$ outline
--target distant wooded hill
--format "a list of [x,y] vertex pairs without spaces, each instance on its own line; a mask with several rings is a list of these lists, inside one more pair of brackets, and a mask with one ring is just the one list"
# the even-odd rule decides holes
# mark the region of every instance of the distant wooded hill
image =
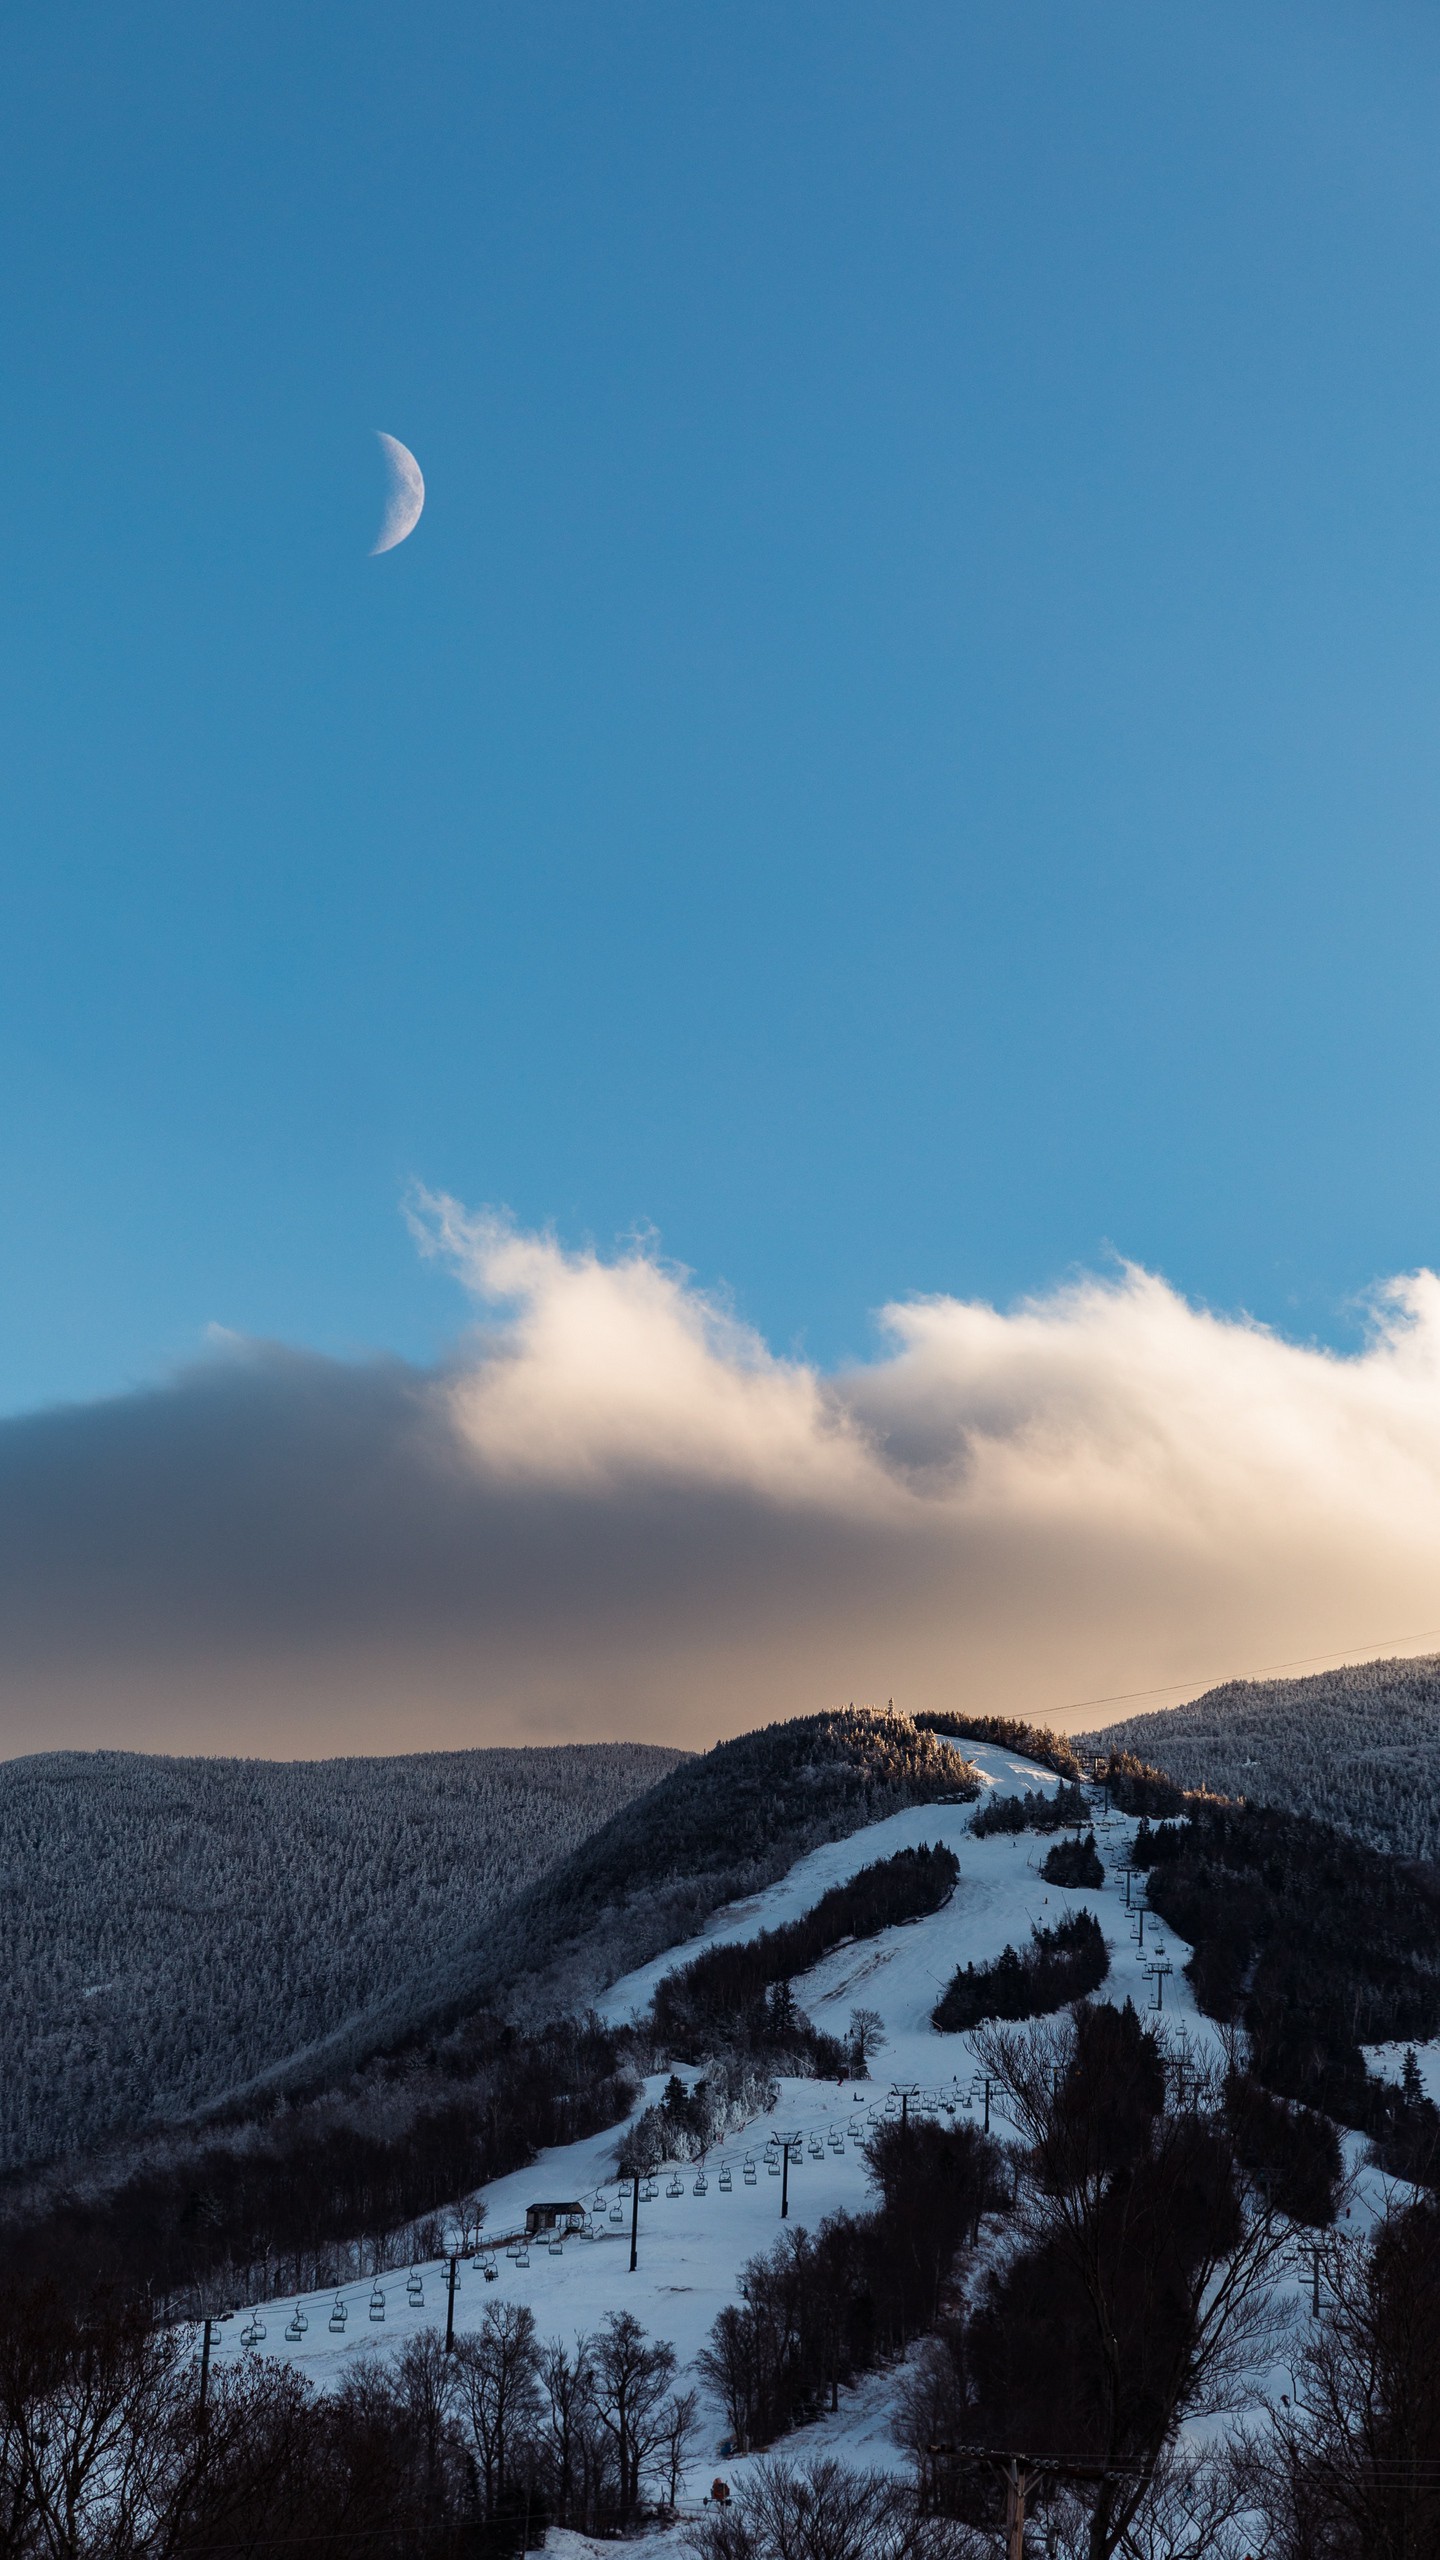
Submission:
[[344,2030],[360,2035],[366,2018],[404,2006],[407,1985],[433,1968],[438,1954],[483,1938],[485,1922],[689,1756],[673,1749],[621,1743],[286,1763],[102,1753],[49,1753],[0,1765],[0,2168],[52,2157],[144,2125],[191,2114]]
[[1073,1739],[1091,1750],[1128,1750],[1162,1767],[1180,1783],[1322,1819],[1374,1848],[1424,1860],[1440,1860],[1440,1654],[1410,1659],[1380,1660],[1300,1679],[1226,1683],[1185,1706],[1141,1715]]

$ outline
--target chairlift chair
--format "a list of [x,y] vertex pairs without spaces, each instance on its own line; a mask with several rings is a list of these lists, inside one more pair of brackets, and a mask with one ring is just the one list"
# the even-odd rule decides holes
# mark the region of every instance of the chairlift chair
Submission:
[[667,2197],[678,2198],[684,2194],[684,2184],[677,2171],[673,2173],[666,2189]]
[[329,2317],[328,2326],[330,2331],[337,2334],[343,2332],[347,2323],[347,2309],[338,2292]]
[[530,2260],[528,2241],[521,2243],[515,2254],[515,2263],[518,2268],[528,2268]]
[[369,2302],[369,2317],[372,2322],[383,2322],[386,2315],[386,2296],[377,2281],[372,2290]]
[[495,2282],[498,2275],[498,2266],[492,2255],[484,2261],[482,2270],[484,2279],[487,2283]]
[[414,2269],[409,2277],[406,2288],[408,2301],[413,2308],[423,2305],[424,2296],[423,2277],[418,2269]]
[[718,2184],[721,2192],[731,2192],[733,2187],[733,2178],[730,2166],[727,2162],[720,2170]]
[[617,2226],[623,2224],[624,2215],[623,2206],[618,2196],[611,2205],[609,2211],[608,2219],[610,2223]]
[[264,2324],[259,2321],[258,2315],[252,2312],[248,2323],[241,2333],[241,2344],[248,2349],[255,2348],[266,2334]]
[[809,2155],[812,2159],[821,2160],[824,2156],[824,2145],[818,2138],[812,2137],[808,2145]]
[[702,2166],[694,2181],[693,2191],[696,2196],[704,2196],[708,2191],[708,2180]]
[[746,2184],[752,2185],[757,2182],[758,2170],[753,2156],[747,2154],[743,2166],[743,2179]]
[[659,2193],[658,2181],[652,2177],[643,2182],[641,2193],[641,2201],[647,2203],[657,2201]]
[[548,2248],[549,2254],[555,2257],[563,2256],[563,2234],[558,2230],[554,2230],[548,2242]]
[[299,2341],[303,2333],[303,2327],[294,2316],[285,2328],[284,2335],[287,2341],[294,2343]]

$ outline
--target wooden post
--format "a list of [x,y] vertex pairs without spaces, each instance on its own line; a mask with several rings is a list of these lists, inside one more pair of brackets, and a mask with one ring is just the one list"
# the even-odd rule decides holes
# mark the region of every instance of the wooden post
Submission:
[[1006,2512],[1007,2560],[1025,2560],[1024,2547],[1027,2475],[1017,2460],[1012,2457],[1006,2469]]

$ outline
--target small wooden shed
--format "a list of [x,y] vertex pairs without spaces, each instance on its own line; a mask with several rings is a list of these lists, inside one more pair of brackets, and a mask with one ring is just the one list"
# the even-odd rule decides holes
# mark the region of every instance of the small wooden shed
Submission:
[[586,2209],[579,2200],[534,2202],[526,2207],[526,2237],[540,2236],[558,2229],[562,2231],[583,2229],[586,2219]]

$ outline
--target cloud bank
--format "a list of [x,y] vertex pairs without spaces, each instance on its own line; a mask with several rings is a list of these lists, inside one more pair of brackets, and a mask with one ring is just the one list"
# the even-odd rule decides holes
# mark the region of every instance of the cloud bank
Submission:
[[854,1697],[1095,1721],[1082,1702],[1330,1653],[1412,1649],[1440,1625],[1440,1280],[1422,1271],[1380,1291],[1364,1350],[1342,1357],[1194,1307],[1142,1269],[1082,1281],[1008,1311],[936,1297],[884,1309],[880,1357],[839,1377],[776,1356],[718,1303],[643,1248],[609,1261],[429,1199],[416,1217],[424,1245],[458,1267],[483,1319],[443,1367],[338,1363],[268,1345],[236,1345],[153,1391],[0,1424],[0,1749],[115,1746],[291,1755],[622,1735],[707,1745],[723,1732]]

